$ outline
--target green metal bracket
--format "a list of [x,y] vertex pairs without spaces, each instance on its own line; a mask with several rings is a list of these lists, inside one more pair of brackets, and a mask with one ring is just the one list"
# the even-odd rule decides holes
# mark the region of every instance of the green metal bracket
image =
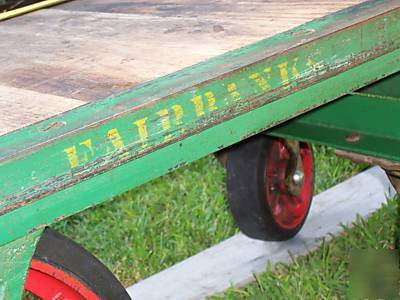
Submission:
[[321,107],[267,131],[269,135],[291,139],[296,139],[314,143],[324,144],[335,148],[390,160],[400,161],[400,72],[344,97],[332,103]]
[[22,293],[28,268],[36,247],[36,245],[43,230],[38,230],[34,232],[1,247],[0,250],[0,300],[20,300]]
[[394,74],[394,75],[386,77],[386,78],[365,87],[357,91],[357,94],[364,94],[373,95],[378,97],[389,98],[391,97],[396,99],[400,99],[400,75],[398,74]]

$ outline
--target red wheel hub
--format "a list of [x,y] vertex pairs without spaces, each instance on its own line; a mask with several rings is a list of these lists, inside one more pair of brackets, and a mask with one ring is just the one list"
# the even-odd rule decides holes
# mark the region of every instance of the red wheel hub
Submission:
[[307,214],[310,203],[312,198],[314,169],[312,155],[311,146],[306,143],[300,143],[298,157],[301,161],[302,169],[300,173],[303,175],[301,181],[296,184],[300,185],[296,194],[290,191],[289,185],[287,179],[291,157],[291,154],[284,140],[277,139],[273,141],[267,157],[266,168],[266,199],[268,203],[275,222],[281,227],[285,229],[293,229],[302,224]]
[[31,262],[25,285],[25,289],[41,299],[46,300],[100,300],[100,298],[93,293],[86,285],[70,274],[66,271],[59,269],[52,265],[38,260],[34,258]]

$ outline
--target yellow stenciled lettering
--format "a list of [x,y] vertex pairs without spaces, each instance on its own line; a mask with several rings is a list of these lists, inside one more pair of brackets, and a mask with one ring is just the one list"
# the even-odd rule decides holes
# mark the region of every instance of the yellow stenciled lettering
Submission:
[[197,116],[198,117],[203,116],[205,114],[204,109],[204,105],[202,100],[202,96],[196,96],[190,100],[194,103],[195,108],[195,112]]
[[261,76],[259,72],[255,72],[248,77],[253,80],[254,80],[263,91],[267,90],[269,87],[269,85],[265,78],[262,76]]
[[140,139],[142,143],[142,148],[147,147],[147,145],[148,135],[146,122],[148,118],[146,117],[145,117],[134,122],[138,129]]
[[182,106],[178,105],[174,105],[171,107],[174,112],[175,116],[175,119],[174,124],[178,126],[183,124],[183,122],[182,120],[184,112]]
[[[157,113],[161,118],[161,122],[162,128],[164,132],[169,130],[171,127],[169,117],[169,113],[167,109],[163,109],[157,112]],[[165,141],[169,140],[171,137],[171,135],[167,134],[169,135],[165,135],[164,138]]]
[[264,72],[267,76],[268,80],[272,79],[271,78],[271,68],[269,67],[267,67],[263,70]]
[[282,79],[282,84],[285,85],[289,84],[290,80],[290,79],[294,79],[299,77],[300,76],[299,72],[297,68],[297,64],[299,60],[299,58],[298,57],[294,57],[292,60],[292,65],[290,69],[290,73],[289,75],[288,66],[288,62],[285,62],[278,65],[280,71],[281,81]]
[[288,74],[288,70],[287,68],[288,62],[285,62],[278,65],[280,71],[281,79],[283,84],[288,84],[289,82]]
[[91,139],[88,139],[80,143],[80,145],[83,145],[87,147],[92,155],[94,155],[94,151],[92,146],[92,142]]
[[204,94],[207,99],[208,103],[208,108],[210,112],[211,112],[218,109],[218,107],[216,105],[216,100],[213,92],[209,91]]
[[298,78],[299,77],[299,73],[297,67],[297,63],[299,59],[300,58],[296,57],[294,58],[293,59],[293,64],[291,70],[292,75],[294,78]]
[[108,139],[110,140],[113,145],[115,150],[120,150],[124,148],[124,143],[117,129],[115,128],[110,130],[109,129],[107,136],[108,134]]
[[321,64],[322,63],[317,63],[314,59],[317,55],[317,57],[320,56],[321,53],[319,49],[318,49],[312,54],[307,56],[307,60],[306,65],[311,68],[317,67],[316,66]]
[[[94,153],[94,151],[92,146],[92,142],[91,139],[87,139],[87,140],[82,141],[79,145],[85,146],[90,152],[90,153],[93,157]],[[89,159],[89,157],[86,151],[84,154],[84,160],[86,163]]]
[[75,146],[74,146],[64,149],[64,151],[67,155],[68,160],[70,164],[70,167],[73,168],[77,167],[79,164],[79,159],[77,154],[77,150]]
[[240,100],[240,96],[241,97],[239,92],[237,88],[237,85],[234,83],[230,83],[227,85],[227,89],[230,95],[233,99],[235,101],[236,101]]
[[311,59],[310,55],[307,59],[307,61],[306,65],[310,67],[311,67],[316,63]]

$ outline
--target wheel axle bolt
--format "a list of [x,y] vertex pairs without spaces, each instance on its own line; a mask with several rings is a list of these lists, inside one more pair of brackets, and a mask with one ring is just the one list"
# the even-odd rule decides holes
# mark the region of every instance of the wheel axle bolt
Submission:
[[297,185],[299,185],[303,183],[304,175],[304,173],[302,171],[298,170],[297,169],[294,173],[292,178],[294,183]]

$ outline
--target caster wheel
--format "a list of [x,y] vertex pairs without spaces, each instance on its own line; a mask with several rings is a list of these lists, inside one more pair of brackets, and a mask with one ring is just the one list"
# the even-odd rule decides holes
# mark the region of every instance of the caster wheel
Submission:
[[262,135],[258,135],[242,142],[229,149],[227,160],[227,181],[228,201],[232,214],[237,225],[243,233],[252,238],[271,241],[280,241],[289,239],[298,233],[304,223],[309,211],[312,199],[314,179],[314,164],[311,146],[306,143],[287,141]]
[[74,242],[51,229],[47,228],[44,231],[39,241],[34,255],[29,268],[25,284],[25,290],[37,298],[45,300],[89,300],[112,299],[131,299],[124,288],[108,269],[92,255],[80,246]]

